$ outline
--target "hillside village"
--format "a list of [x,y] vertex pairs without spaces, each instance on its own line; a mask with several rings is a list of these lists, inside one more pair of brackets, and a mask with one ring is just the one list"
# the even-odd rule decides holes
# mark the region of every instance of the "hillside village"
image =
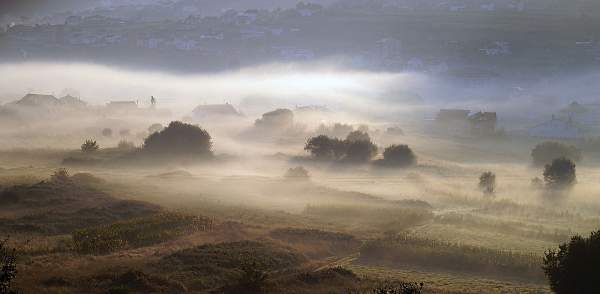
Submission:
[[[193,8],[193,1],[186,5],[186,1],[167,1],[155,4],[114,6],[110,8],[75,12],[52,19],[38,20],[5,16],[0,34],[0,56],[14,60],[23,60],[65,57],[76,60],[93,60],[138,64],[144,58],[151,58],[158,63],[143,65],[205,71],[233,69],[265,62],[309,61],[343,57],[344,63],[357,68],[423,72],[448,75],[457,78],[481,83],[502,75],[504,66],[519,67],[528,73],[544,70],[555,70],[556,66],[567,63],[580,67],[590,66],[600,61],[600,37],[589,31],[590,25],[598,21],[593,13],[598,7],[582,0],[576,3],[558,2],[554,4],[544,0],[410,1],[393,0],[367,1],[351,0],[326,4],[298,3],[295,7],[280,9],[252,9],[239,11],[231,9],[216,15],[205,15]],[[539,37],[550,34],[560,37],[552,45],[528,36],[522,27],[530,22]],[[460,32],[464,26],[470,27],[486,38],[472,38]],[[546,22],[559,18],[564,19],[565,27],[547,26]],[[536,60],[552,61],[543,68],[537,68]],[[487,27],[475,27],[482,19],[489,18]],[[378,15],[377,21],[380,25],[367,21],[371,15]],[[505,24],[502,19],[508,16],[519,21]],[[431,24],[422,20],[421,16],[431,16]],[[496,28],[507,28],[512,34],[507,35]],[[418,37],[426,33],[431,35],[427,40]],[[161,57],[168,57],[168,63],[160,63]],[[516,61],[528,58],[528,65]],[[151,18],[160,14],[163,18]],[[116,59],[116,55],[125,57]]]

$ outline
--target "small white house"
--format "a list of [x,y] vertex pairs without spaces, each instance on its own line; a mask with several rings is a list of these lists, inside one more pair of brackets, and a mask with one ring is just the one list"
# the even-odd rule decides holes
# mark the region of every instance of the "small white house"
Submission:
[[538,125],[531,128],[528,131],[529,136],[533,137],[551,139],[579,139],[584,137],[582,130],[574,123],[570,120],[565,120],[559,119],[553,116],[551,120]]

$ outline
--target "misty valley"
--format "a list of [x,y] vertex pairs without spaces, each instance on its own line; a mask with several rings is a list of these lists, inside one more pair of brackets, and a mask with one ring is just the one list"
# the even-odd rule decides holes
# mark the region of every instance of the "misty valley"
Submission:
[[600,294],[600,118],[600,7],[595,0],[318,0],[308,1],[236,0],[0,0],[0,294],[58,293],[182,293],[271,294],[281,293],[408,294],[517,293]]

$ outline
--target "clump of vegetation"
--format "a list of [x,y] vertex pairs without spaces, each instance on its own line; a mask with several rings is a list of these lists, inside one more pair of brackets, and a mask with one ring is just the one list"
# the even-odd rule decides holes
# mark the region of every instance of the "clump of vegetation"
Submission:
[[346,146],[344,142],[336,138],[331,138],[325,135],[318,135],[320,136],[313,137],[308,140],[303,150],[310,152],[312,156],[316,159],[325,161],[334,160],[340,160],[345,154],[346,150]]
[[142,150],[149,154],[165,156],[201,156],[203,157],[212,156],[212,146],[211,137],[207,131],[197,126],[177,121],[172,121],[168,127],[147,137],[144,143]]
[[[368,294],[366,293],[373,294],[419,294],[424,293],[424,288],[423,290],[424,285],[423,283],[409,282],[394,282],[396,283],[377,286],[372,288],[367,291],[360,292],[361,293]],[[350,291],[349,294],[358,294],[358,292]]]
[[11,293],[11,284],[15,277],[16,279],[17,272],[16,257],[15,250],[8,248],[7,243],[7,239],[3,240],[0,240],[0,293]]
[[85,153],[89,153],[97,151],[99,148],[99,146],[95,140],[87,139],[81,146],[81,151]]
[[105,254],[125,248],[130,247],[141,247],[170,240],[183,235],[199,231],[207,231],[212,230],[212,219],[176,213],[162,213],[154,215],[94,228],[84,229],[75,231],[72,235],[74,251],[84,254]]
[[309,152],[316,159],[324,161],[338,161],[354,163],[362,163],[367,162],[373,158],[377,153],[377,146],[371,142],[370,137],[366,133],[359,131],[354,131],[348,135],[348,136],[344,141],[337,138],[331,138],[325,135],[318,135],[320,136],[310,138],[307,142],[304,149]]
[[561,244],[558,250],[548,250],[545,254],[543,262],[544,264],[543,269],[549,281],[551,289],[556,293],[560,294],[567,293],[597,293],[599,288],[598,283],[598,272],[600,272],[600,231],[590,233],[590,237],[586,238],[579,236],[575,236],[571,238],[570,242]]
[[560,158],[552,161],[552,163],[545,166],[543,175],[547,187],[553,189],[560,189],[569,188],[576,184],[576,164],[569,159],[565,158]]
[[413,165],[416,163],[416,156],[408,145],[391,145],[384,150],[383,155],[383,159],[376,162],[379,165],[389,167],[405,167]]
[[296,166],[298,167],[290,168],[288,169],[285,175],[285,178],[289,179],[300,180],[308,180],[310,177],[310,173],[305,168],[301,166]]
[[269,274],[257,267],[256,263],[255,262],[251,263],[242,263],[241,268],[241,272],[240,276],[222,289],[223,292],[229,294],[255,294],[266,293],[272,286],[268,279],[269,278]]
[[367,263],[387,264],[391,266],[398,265],[406,266],[407,265],[425,267],[484,275],[501,275],[525,278],[532,280],[543,280],[543,273],[539,266],[541,258],[537,256],[490,249],[482,247],[470,246],[421,238],[410,235],[401,235],[395,237],[370,241],[364,244],[360,250],[360,262]]
[[581,151],[574,146],[567,145],[562,143],[549,141],[539,144],[535,146],[531,153],[534,165],[539,166],[543,166],[551,163],[554,159],[561,158],[566,158],[576,162],[580,161],[582,156]]
[[102,135],[106,137],[111,137],[113,132],[112,129],[108,128],[104,128],[102,131]]
[[479,187],[482,192],[487,195],[492,195],[495,193],[496,187],[496,175],[492,172],[488,171],[481,174],[479,178]]

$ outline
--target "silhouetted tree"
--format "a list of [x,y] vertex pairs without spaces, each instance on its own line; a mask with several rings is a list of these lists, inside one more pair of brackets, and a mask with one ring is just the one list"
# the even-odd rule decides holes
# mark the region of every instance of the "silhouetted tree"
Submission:
[[313,157],[320,160],[336,160],[341,158],[345,153],[345,143],[337,138],[331,138],[325,135],[319,135],[319,136],[310,138],[305,145],[304,150],[310,152]]
[[7,245],[7,239],[0,241],[0,293],[4,294],[7,293],[11,293],[11,283],[14,279],[17,273],[15,249],[9,249]]
[[384,150],[383,155],[383,160],[381,163],[386,166],[395,167],[401,167],[408,166],[412,165],[416,163],[416,157],[410,147],[406,145],[391,145]]
[[496,185],[496,176],[494,173],[490,172],[483,172],[479,178],[479,187],[482,191],[485,195],[486,194],[490,195],[495,193]]
[[197,126],[177,121],[172,121],[168,127],[159,132],[156,132],[147,137],[143,146],[143,151],[159,155],[191,155],[212,156],[212,144],[210,134],[205,130]]
[[545,142],[535,146],[531,153],[534,165],[539,166],[543,166],[550,163],[555,159],[560,158],[567,158],[571,160],[576,162],[581,160],[581,151],[575,147],[564,144],[557,142]]
[[565,158],[560,158],[552,161],[552,163],[545,166],[545,169],[543,174],[547,187],[555,189],[566,188],[573,186],[576,182],[576,166],[574,162],[569,159]]
[[369,161],[376,155],[378,150],[377,146],[370,141],[366,141],[358,140],[360,141],[349,142],[345,143],[347,144],[346,155],[344,159],[345,161],[355,163],[364,163]]
[[356,130],[358,131],[353,131],[348,134],[346,138],[346,142],[347,141],[350,143],[354,142],[363,141],[369,142],[372,140],[371,139],[368,133],[360,130]]
[[87,139],[81,146],[81,151],[86,153],[91,152],[97,151],[99,148],[99,146],[95,140]]
[[575,236],[571,238],[570,242],[561,244],[558,251],[552,250],[548,250],[545,254],[543,262],[543,270],[548,278],[551,289],[558,294],[573,294],[582,293],[586,294],[599,293],[600,289],[600,282],[598,279],[600,271],[600,230],[590,234],[590,238],[584,238],[580,236]]

